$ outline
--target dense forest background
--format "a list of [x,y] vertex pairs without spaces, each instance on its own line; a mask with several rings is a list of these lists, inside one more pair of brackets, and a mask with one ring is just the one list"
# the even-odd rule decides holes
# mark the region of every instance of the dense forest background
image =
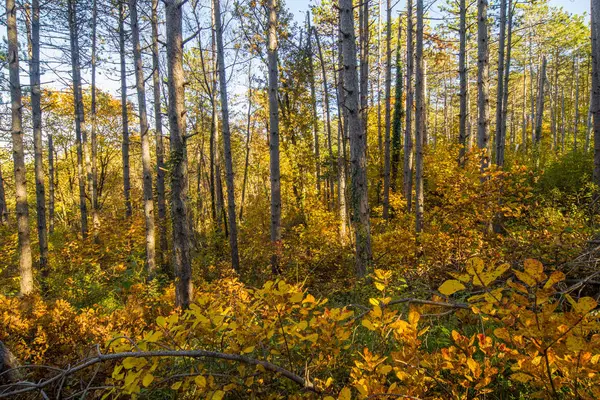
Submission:
[[300,18],[280,0],[52,0],[7,0],[2,15],[7,40],[0,46],[0,90],[0,398],[208,398],[445,399],[600,398],[599,274],[600,94],[600,1],[591,0],[588,13],[573,13],[548,0],[422,0],[318,1]]

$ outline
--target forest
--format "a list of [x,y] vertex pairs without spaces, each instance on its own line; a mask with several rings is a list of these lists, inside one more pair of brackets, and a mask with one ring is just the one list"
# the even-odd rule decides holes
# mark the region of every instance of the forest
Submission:
[[0,310],[0,399],[398,399],[557,399],[600,400],[600,0],[111,0],[7,0],[0,8]]

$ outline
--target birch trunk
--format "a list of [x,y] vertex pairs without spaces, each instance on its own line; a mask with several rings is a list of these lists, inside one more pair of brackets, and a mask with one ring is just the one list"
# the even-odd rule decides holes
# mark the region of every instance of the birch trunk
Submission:
[[7,57],[9,72],[9,78],[11,102],[11,129],[14,169],[16,198],[16,209],[18,232],[18,242],[20,285],[20,293],[25,296],[32,293],[34,289],[33,284],[32,256],[31,252],[30,231],[28,220],[29,215],[27,197],[25,159],[22,123],[22,99],[19,72],[19,50],[17,26],[17,8],[14,0],[6,0],[7,35],[8,49]]
[[546,79],[546,69],[547,61],[545,55],[542,60],[540,75],[539,90],[537,104],[537,108],[535,134],[535,141],[537,146],[541,142],[542,126],[543,119],[544,105],[544,91]]
[[391,161],[390,157],[391,123],[391,80],[392,58],[391,40],[392,32],[391,28],[392,20],[391,14],[392,10],[391,0],[387,0],[386,42],[387,47],[386,52],[385,89],[385,137],[384,160],[384,184],[383,207],[383,218],[388,221],[389,215],[389,210],[390,206],[389,202],[390,182],[390,167]]
[[600,1],[596,0],[591,0],[591,19],[592,55],[592,105],[594,140],[594,164],[593,176],[595,185],[600,185]]
[[391,162],[391,179],[390,186],[391,190],[395,192],[397,187],[397,179],[400,160],[402,129],[402,121],[404,117],[404,111],[402,102],[403,98],[403,76],[402,71],[401,48],[402,24],[399,23],[398,41],[397,45],[396,62],[395,100],[392,127],[392,139]]
[[4,225],[8,224],[8,210],[4,186],[4,180],[2,174],[2,169],[0,164],[0,224]]
[[119,1],[119,35],[120,57],[121,98],[122,122],[122,153],[123,175],[123,187],[125,206],[125,214],[128,219],[132,216],[132,208],[130,196],[131,187],[130,180],[129,149],[129,127],[128,118],[127,95],[127,83],[125,53],[125,30],[124,26],[125,20],[125,11],[123,1]]
[[504,58],[506,35],[506,28],[507,0],[500,0],[500,25],[498,51],[497,76],[496,110],[496,118],[495,135],[496,147],[495,152],[496,163],[500,168],[504,162],[504,153],[503,155],[505,140],[502,129],[502,121],[504,105],[503,101],[504,89],[504,72],[505,63]]
[[[49,187],[48,210],[48,230],[51,235],[54,231],[55,217],[55,170],[54,161],[55,163],[54,153],[53,138],[51,134],[48,134],[48,176]],[[2,220],[1,215],[1,208],[0,211],[0,221]]]
[[411,212],[412,208],[412,182],[413,160],[413,145],[412,126],[413,100],[414,90],[412,86],[413,72],[413,64],[414,58],[413,49],[413,0],[407,0],[407,52],[406,101],[406,118],[405,129],[404,152],[404,190],[404,194],[407,204],[407,212]]
[[415,179],[416,199],[415,206],[416,216],[416,231],[418,235],[423,230],[424,198],[423,171],[423,157],[424,147],[425,117],[424,71],[423,50],[423,0],[417,0],[417,13],[416,42],[416,80],[415,84],[416,96],[415,129],[416,153]]
[[459,154],[459,164],[464,167],[467,148],[467,121],[468,117],[467,98],[468,73],[466,63],[466,0],[460,0],[459,9],[459,62],[460,98],[459,127],[459,143],[460,147]]
[[98,151],[97,132],[97,110],[96,87],[96,67],[97,59],[96,55],[97,49],[97,0],[93,0],[92,5],[92,37],[91,60],[91,108],[90,112],[91,116],[91,197],[93,236],[97,241],[100,227],[99,213],[98,184],[98,179],[97,156]]
[[488,144],[489,138],[489,103],[488,72],[489,58],[487,18],[488,0],[479,0],[478,3],[478,147],[483,153],[481,160],[481,171],[485,170],[489,164]]

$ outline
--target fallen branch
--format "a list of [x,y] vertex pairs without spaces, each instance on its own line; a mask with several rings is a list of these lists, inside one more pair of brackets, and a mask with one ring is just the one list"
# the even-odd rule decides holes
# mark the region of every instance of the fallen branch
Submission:
[[[310,382],[298,375],[279,366],[269,362],[255,359],[240,355],[202,350],[189,350],[185,351],[169,350],[161,350],[157,351],[125,352],[118,353],[104,354],[99,352],[96,356],[91,357],[72,367],[62,370],[57,375],[37,383],[27,382],[27,387],[7,392],[0,393],[0,398],[7,398],[34,391],[38,391],[52,384],[60,381],[71,375],[96,364],[110,361],[119,360],[130,357],[137,358],[172,357],[205,358],[213,358],[239,362],[251,365],[260,365],[269,371],[280,374],[290,380],[296,383],[305,389],[318,394],[320,391]],[[23,386],[20,382],[16,382],[12,385]]]

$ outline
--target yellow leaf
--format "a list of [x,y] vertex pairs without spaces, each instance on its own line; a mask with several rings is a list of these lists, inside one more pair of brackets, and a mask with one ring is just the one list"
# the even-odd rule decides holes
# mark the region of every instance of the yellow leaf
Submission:
[[484,263],[482,259],[475,257],[470,259],[469,259],[466,264],[466,272],[472,276],[476,276],[482,273],[484,269]]
[[593,298],[589,297],[584,297],[580,299],[579,300],[575,306],[576,311],[577,311],[584,314],[596,308],[597,304],[597,303]]
[[554,286],[557,283],[563,281],[565,278],[565,274],[561,271],[554,271],[550,276],[546,283],[545,282],[544,289],[552,288],[550,287]]
[[335,400],[335,398],[331,396],[326,396],[322,399],[325,400]]
[[408,321],[411,325],[416,326],[418,323],[420,319],[420,315],[417,311],[413,310],[412,309],[409,313],[408,317]]
[[244,348],[242,352],[243,354],[250,353],[255,350],[255,346],[249,346],[245,348]]
[[536,284],[536,280],[528,274],[526,273],[515,270],[514,272],[518,279],[529,286],[535,286]]
[[154,376],[151,374],[146,374],[143,379],[142,382],[142,383],[144,387],[148,387],[153,381],[154,380]]
[[379,300],[374,298],[370,298],[369,301],[370,304],[374,306],[378,306],[379,304]]
[[371,310],[371,315],[372,313],[373,317],[378,318],[382,316],[382,311],[380,307],[378,306],[374,306],[372,312]]
[[543,272],[543,267],[542,263],[536,260],[532,259],[526,259],[524,262],[524,271],[530,276],[538,281],[538,282],[545,278],[545,274]]
[[351,390],[347,387],[344,387],[340,392],[338,398],[338,400],[351,400],[352,396],[351,394]]
[[194,378],[194,380],[195,384],[199,387],[202,388],[206,387],[207,383],[207,381],[205,377],[201,375],[199,375]]
[[304,300],[302,301],[303,305],[305,303],[315,303],[316,301],[313,295],[309,294],[308,294]]
[[302,292],[296,292],[298,293],[294,293],[290,298],[290,301],[293,303],[298,303],[302,301],[304,296]]
[[214,392],[212,398],[211,396],[211,400],[220,400],[224,397],[225,393],[225,392],[221,390],[218,390]]
[[382,291],[384,291],[386,287],[384,283],[379,282],[375,282],[374,284],[377,290]]
[[156,320],[158,326],[164,328],[166,325],[166,321],[164,317],[162,316],[158,316]]
[[382,375],[386,375],[390,372],[392,371],[392,367],[389,365],[381,365],[377,367],[378,372],[382,374]]
[[513,374],[509,377],[512,379],[522,383],[525,383],[531,380],[533,378],[529,375],[524,373],[518,372]]
[[181,387],[182,383],[183,382],[179,381],[177,382],[176,382],[171,385],[171,389],[173,390],[177,390]]
[[362,321],[362,325],[368,329],[372,331],[375,331],[376,329],[371,322],[367,319],[363,319]]
[[577,352],[583,350],[585,345],[584,341],[582,338],[572,335],[571,335],[567,337],[566,344],[568,349],[573,352]]
[[438,291],[444,295],[448,296],[454,294],[454,293],[462,290],[466,288],[465,287],[460,281],[456,280],[448,280],[442,284],[439,288]]
[[123,360],[123,365],[125,369],[131,369],[137,365],[137,359],[133,357],[128,357]]

